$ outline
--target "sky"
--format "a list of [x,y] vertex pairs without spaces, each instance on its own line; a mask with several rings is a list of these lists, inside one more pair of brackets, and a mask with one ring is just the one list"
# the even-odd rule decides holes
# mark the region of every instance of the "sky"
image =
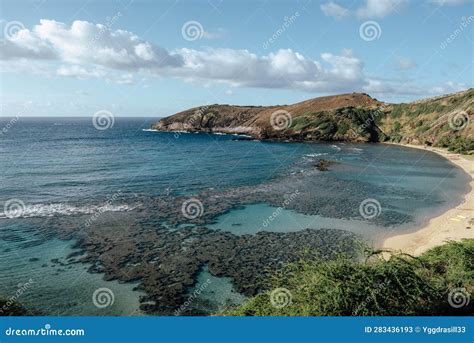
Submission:
[[242,105],[272,105],[293,103],[320,96],[352,92],[364,92],[382,101],[403,102],[464,90],[473,86],[474,0],[404,0],[316,1],[312,0],[264,1],[223,1],[219,0],[183,1],[110,0],[106,1],[0,0],[0,116],[90,116],[101,110],[111,111],[115,116],[163,117],[191,107],[219,103]]

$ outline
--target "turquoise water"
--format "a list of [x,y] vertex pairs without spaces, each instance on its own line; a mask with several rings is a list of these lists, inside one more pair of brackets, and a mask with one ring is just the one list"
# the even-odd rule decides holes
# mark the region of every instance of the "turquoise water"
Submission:
[[189,290],[187,300],[183,305],[183,309],[187,307],[198,310],[204,308],[212,313],[219,313],[234,305],[242,304],[246,299],[246,297],[235,290],[231,279],[227,277],[217,277],[212,275],[206,266],[198,275],[196,284],[193,288]]
[[[87,272],[89,265],[81,263],[66,265],[66,257],[78,250],[72,248],[72,241],[63,241],[56,239],[36,243],[30,247],[27,243],[36,242],[32,239],[10,241],[0,240],[0,251],[3,251],[0,267],[0,274],[2,278],[0,285],[0,294],[7,299],[14,297],[20,292],[18,299],[24,306],[42,314],[57,315],[143,315],[139,308],[139,298],[140,292],[133,291],[134,284],[121,284],[116,281],[104,281],[102,275]],[[101,308],[94,305],[93,298],[94,291],[101,288],[109,288],[114,295],[114,299],[109,306]]]
[[[110,216],[101,216],[101,224],[107,224],[118,237],[124,223],[115,221],[113,213],[126,213],[138,228],[149,228],[158,225],[152,214],[160,212],[151,205],[161,197],[196,196],[210,192],[222,196],[246,197],[249,190],[271,188],[275,194],[287,194],[289,180],[301,189],[301,195],[287,207],[261,198],[217,214],[203,225],[216,230],[229,231],[237,235],[252,234],[261,231],[289,232],[309,228],[345,229],[359,234],[371,243],[393,233],[405,231],[417,226],[444,209],[459,203],[466,190],[467,176],[444,159],[432,153],[393,146],[364,144],[316,144],[237,141],[235,136],[220,135],[163,133],[148,131],[152,120],[117,118],[113,127],[104,131],[95,130],[90,118],[55,119],[51,118],[22,118],[0,138],[0,297],[8,298],[16,294],[20,284],[34,280],[17,300],[46,314],[139,315],[139,300],[142,293],[134,289],[138,283],[121,284],[116,281],[106,281],[100,271],[90,273],[88,263],[74,263],[74,240],[59,240],[48,232],[48,228],[61,221],[78,230],[84,225],[84,217],[94,222],[95,216],[106,212]],[[212,311],[219,310],[227,304],[241,302],[244,297],[235,292],[230,279],[214,277],[204,269],[194,280],[196,286],[209,278],[211,282],[194,306],[201,306]],[[357,211],[359,202],[368,197],[377,199],[382,205],[382,214],[374,221],[361,218]],[[113,305],[101,309],[92,303],[93,292],[101,288],[112,289],[115,297]],[[315,174],[300,184],[299,176],[314,170],[314,164],[321,158],[339,162],[328,171]],[[1,211],[11,199],[21,201],[23,208],[19,218],[10,219]],[[177,230],[184,225],[174,227],[172,218],[164,218],[169,231]]]
[[329,218],[317,215],[308,215],[299,213],[293,210],[272,206],[265,204],[253,204],[232,211],[219,216],[216,223],[207,226],[212,229],[228,231],[238,235],[249,234],[254,234],[261,231],[282,232],[292,232],[311,228],[315,229],[326,228],[345,230],[349,230],[362,235],[366,235],[368,240],[379,228],[375,225],[373,225],[363,220],[352,220]]

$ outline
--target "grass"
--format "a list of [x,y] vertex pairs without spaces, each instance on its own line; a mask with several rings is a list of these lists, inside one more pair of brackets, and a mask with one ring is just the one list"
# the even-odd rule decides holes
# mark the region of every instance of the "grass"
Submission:
[[474,299],[468,305],[457,308],[450,305],[450,292],[461,289],[461,297],[456,300],[467,300],[467,294],[474,294],[474,240],[465,240],[461,242],[451,242],[431,250],[418,257],[414,257],[402,254],[392,254],[388,260],[384,259],[380,251],[365,252],[363,261],[358,261],[342,255],[331,261],[318,259],[304,254],[298,262],[286,265],[281,271],[268,280],[268,290],[248,300],[245,304],[227,311],[224,315],[249,316],[344,316],[365,315],[363,316],[386,315],[463,315],[474,314]]

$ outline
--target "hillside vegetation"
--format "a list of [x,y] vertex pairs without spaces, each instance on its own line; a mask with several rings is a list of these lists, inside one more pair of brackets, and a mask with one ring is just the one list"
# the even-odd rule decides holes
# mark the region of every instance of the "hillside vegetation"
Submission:
[[207,105],[190,109],[162,119],[153,125],[153,129],[164,131],[212,132],[244,134],[260,139],[307,141],[337,141],[374,142],[389,141],[416,144],[424,144],[445,147],[455,152],[472,153],[474,149],[474,126],[472,122],[474,111],[474,88],[463,92],[423,100],[405,104],[390,104],[381,102],[363,93],[355,93],[321,97],[290,105],[272,106],[257,106]]
[[251,316],[347,316],[362,315],[367,316],[384,315],[474,315],[474,301],[470,298],[474,291],[474,240],[465,240],[461,242],[451,242],[428,251],[417,258],[401,254],[394,254],[386,261],[379,252],[367,253],[363,262],[342,256],[330,261],[303,256],[298,262],[289,264],[268,281],[268,291],[250,299],[242,306],[228,310],[224,315]]
[[388,106],[385,111],[383,120],[381,122],[381,129],[389,136],[391,141],[406,143],[431,145],[448,148],[450,151],[459,152],[470,152],[474,151],[474,88],[467,91],[406,104],[393,104]]

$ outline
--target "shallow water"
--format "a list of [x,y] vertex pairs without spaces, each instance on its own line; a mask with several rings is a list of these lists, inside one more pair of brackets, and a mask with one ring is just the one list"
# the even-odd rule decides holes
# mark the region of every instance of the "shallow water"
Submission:
[[378,227],[362,220],[352,220],[329,218],[317,215],[309,215],[303,214],[281,207],[270,206],[266,204],[253,204],[229,212],[222,215],[217,218],[217,223],[208,225],[208,227],[217,230],[222,230],[231,232],[237,235],[250,234],[254,234],[261,231],[282,232],[292,232],[302,230],[309,228],[315,229],[328,228],[353,231],[358,234],[365,235],[367,240],[377,231]]
[[[393,146],[368,144],[315,144],[236,141],[236,136],[155,132],[146,130],[153,120],[116,118],[114,126],[106,131],[95,130],[90,118],[54,119],[50,118],[34,119],[22,118],[0,138],[0,277],[0,297],[8,298],[17,293],[19,283],[24,284],[31,278],[33,282],[17,301],[48,314],[104,314],[121,315],[138,314],[140,292],[132,290],[137,284],[120,284],[115,281],[105,281],[102,274],[87,272],[89,265],[81,263],[62,265],[51,260],[64,261],[73,251],[73,241],[61,241],[47,235],[48,229],[64,217],[69,219],[63,222],[78,230],[92,223],[101,215],[101,223],[119,235],[124,223],[118,213],[128,213],[130,218],[140,217],[136,225],[148,228],[165,224],[170,231],[194,224],[183,221],[179,210],[162,214],[154,201],[163,197],[196,196],[209,192],[224,199],[234,196],[237,204],[253,190],[270,189],[268,199],[257,195],[239,205],[215,211],[203,224],[215,230],[229,231],[237,235],[252,234],[261,231],[291,232],[309,227],[350,230],[373,242],[395,232],[403,232],[421,224],[444,209],[460,202],[466,190],[467,175],[438,155],[423,151]],[[227,301],[236,302],[243,300],[232,289],[231,280],[214,276],[204,271],[194,280],[198,286],[204,278],[213,280],[196,305],[208,311],[219,310]],[[111,288],[115,296],[113,305],[100,309],[92,303],[92,294],[99,288]],[[359,203],[367,198],[376,199],[380,205],[380,212],[375,219],[363,218],[358,211]],[[20,218],[10,220],[2,210],[10,199],[24,205]],[[321,158],[338,162],[327,172],[314,173],[314,164]],[[302,193],[286,206],[283,200],[296,188]],[[172,216],[180,215],[179,225],[175,226]],[[313,173],[302,182],[299,176]],[[204,207],[204,215],[211,209]],[[43,236],[37,236],[40,227]]]
[[[140,292],[133,291],[135,284],[121,284],[116,281],[104,281],[102,275],[87,272],[89,265],[81,263],[66,265],[66,257],[78,251],[72,247],[72,242],[53,239],[46,241],[40,241],[29,235],[22,234],[20,230],[3,227],[2,230],[13,232],[19,236],[14,239],[5,240],[5,234],[0,242],[1,259],[0,272],[2,279],[0,286],[0,293],[5,299],[16,298],[27,308],[40,314],[61,315],[143,315],[139,308],[139,298]],[[100,298],[96,298],[100,307],[94,305],[93,296],[94,292],[104,288],[111,290],[114,298],[103,298],[105,307],[101,307]]]
[[[219,313],[232,306],[242,304],[246,299],[246,297],[235,290],[231,279],[227,277],[217,277],[212,275],[206,266],[198,275],[196,284],[189,292],[186,302],[182,306],[184,310],[187,306],[194,309],[199,310],[205,309],[209,313]],[[178,309],[177,315],[181,314]]]

